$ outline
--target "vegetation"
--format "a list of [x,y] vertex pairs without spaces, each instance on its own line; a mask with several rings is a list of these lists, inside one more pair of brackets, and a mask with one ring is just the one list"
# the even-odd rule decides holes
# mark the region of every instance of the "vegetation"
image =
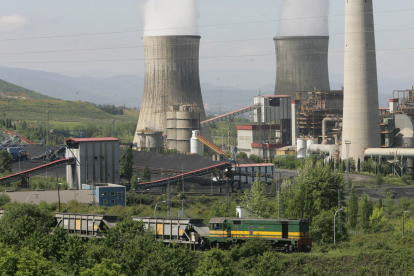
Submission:
[[141,177],[141,182],[146,182],[151,181],[151,174],[148,166],[145,166],[143,169],[141,176],[142,178]]
[[128,146],[126,153],[121,156],[120,162],[119,167],[120,165],[120,174],[121,178],[123,178],[127,180],[127,182],[130,182],[133,172],[133,162],[132,145]]
[[10,154],[5,150],[0,150],[0,174],[2,174],[13,171],[12,170],[12,160],[13,158],[11,154]]

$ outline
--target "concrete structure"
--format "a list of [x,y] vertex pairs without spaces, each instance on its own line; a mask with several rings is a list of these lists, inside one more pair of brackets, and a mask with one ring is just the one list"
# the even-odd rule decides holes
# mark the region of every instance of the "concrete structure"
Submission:
[[163,131],[143,130],[141,130],[137,132],[137,136],[138,140],[137,145],[138,150],[146,150],[152,152],[159,152],[164,149]]
[[192,130],[192,136],[190,141],[191,147],[191,152],[192,154],[196,154],[201,155],[202,153],[202,146],[201,142],[197,139],[197,135],[201,134],[200,133],[198,130],[194,130],[193,132]]
[[106,183],[102,184],[102,183],[90,185],[83,184],[82,187],[83,190],[90,190],[92,193],[96,201],[94,203],[100,206],[106,206],[110,207],[113,206],[120,205],[124,207],[126,206],[126,187],[121,185]]
[[200,126],[200,110],[197,105],[171,105],[167,114],[167,143],[166,147],[169,149],[176,149],[182,153],[186,153],[190,152],[190,140],[192,136],[192,130],[199,130]]
[[364,149],[373,147],[378,149],[381,145],[380,134],[380,129],[378,113],[379,108],[378,97],[378,88],[376,58],[373,12],[373,0],[346,0],[345,33],[345,55],[344,78],[344,103],[343,122],[342,141],[350,141],[350,156],[356,160],[364,158]]
[[66,157],[75,157],[76,161],[75,165],[69,166],[66,167],[66,178],[70,188],[76,189],[80,189],[82,184],[94,182],[103,183],[120,183],[119,164],[119,140],[111,137],[106,137],[104,138],[74,138],[66,140]]
[[295,93],[302,91],[310,91],[315,89],[329,91],[330,89],[328,69],[328,60],[329,36],[293,36],[291,37],[274,37],[276,52],[276,66],[277,64],[276,78],[275,95],[289,95],[292,99],[296,99]]
[[[205,121],[206,117],[202,97],[199,76],[199,48],[200,36],[152,36],[150,37],[143,37],[145,60],[145,83],[140,115],[138,120],[137,131],[147,128],[155,130],[167,131],[166,118],[168,107],[172,105],[191,104],[196,103],[200,110],[200,120]],[[211,139],[208,128],[201,132],[201,136]],[[133,143],[138,143],[137,135],[135,135]]]
[[300,108],[299,103],[300,105],[300,100],[292,100],[291,103],[291,136],[292,146],[295,146],[296,144],[296,140],[299,136],[299,130],[298,123]]
[[[42,200],[49,204],[54,203],[58,203],[59,201],[58,190],[51,190],[37,191],[31,190],[33,191],[23,191],[5,192],[10,197],[12,202],[26,203],[26,201],[33,204],[38,205]],[[91,204],[94,202],[94,198],[93,193],[89,190],[59,190],[60,198],[60,202],[66,204],[74,199],[81,204]],[[37,193],[37,195],[34,194]]]

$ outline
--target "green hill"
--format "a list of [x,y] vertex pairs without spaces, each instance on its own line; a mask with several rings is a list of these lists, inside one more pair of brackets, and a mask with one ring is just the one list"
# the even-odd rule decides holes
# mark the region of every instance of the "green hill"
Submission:
[[41,100],[45,99],[46,100],[56,100],[56,98],[53,98],[36,92],[13,84],[0,79],[0,99],[3,95],[3,97],[10,97],[27,98]]

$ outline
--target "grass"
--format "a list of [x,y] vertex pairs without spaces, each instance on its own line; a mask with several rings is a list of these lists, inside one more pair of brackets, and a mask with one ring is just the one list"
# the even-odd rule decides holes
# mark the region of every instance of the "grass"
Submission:
[[56,99],[33,91],[10,83],[3,80],[0,80],[0,93],[4,94],[7,97],[23,97],[33,99]]
[[115,118],[115,124],[130,122],[136,122],[139,114],[139,110],[128,109],[124,111],[124,115],[111,115],[88,103],[84,102],[78,102],[55,100],[14,99],[8,98],[0,98],[0,118],[4,119],[11,118],[14,122],[26,120],[27,123],[35,125],[37,127],[47,127],[48,117],[45,110],[49,110],[49,128],[72,128],[77,125],[82,124],[82,125],[89,124],[100,126],[109,125],[111,124],[110,120]]

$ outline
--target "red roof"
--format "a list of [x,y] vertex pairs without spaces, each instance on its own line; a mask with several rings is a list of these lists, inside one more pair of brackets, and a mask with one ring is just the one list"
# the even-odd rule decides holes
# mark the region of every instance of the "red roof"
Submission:
[[393,98],[388,101],[390,102],[398,102],[398,98]]
[[[237,125],[236,128],[238,130],[256,130],[258,129],[258,125]],[[269,130],[271,128],[273,130],[280,130],[280,125],[262,125],[263,129],[265,130]]]
[[261,167],[274,166],[274,164],[270,163],[254,163],[252,164],[238,164],[237,167]]
[[119,141],[119,139],[111,137],[98,137],[96,138],[72,138],[65,140],[65,142],[69,141],[80,142],[91,142],[108,141]]

